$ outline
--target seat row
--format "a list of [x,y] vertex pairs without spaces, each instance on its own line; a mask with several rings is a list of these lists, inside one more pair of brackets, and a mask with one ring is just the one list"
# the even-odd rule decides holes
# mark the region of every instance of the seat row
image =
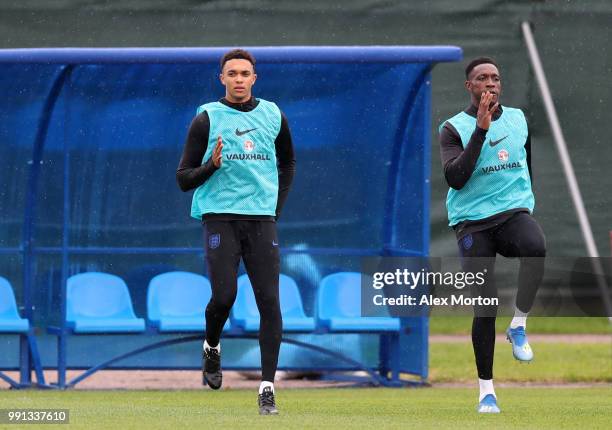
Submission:
[[[58,382],[48,387],[70,388],[98,371],[126,358],[167,345],[201,339],[206,329],[204,313],[211,296],[211,285],[206,277],[193,273],[176,271],[156,275],[149,283],[147,294],[147,320],[135,315],[128,287],[120,277],[108,273],[88,272],[70,276],[67,281],[65,298],[66,318],[60,327],[47,327],[47,332],[58,336],[57,360]],[[342,272],[329,275],[322,279],[317,292],[314,317],[305,314],[298,287],[292,277],[280,274],[279,293],[284,333],[375,333],[380,336],[378,373],[371,368],[339,352],[290,338],[282,338],[287,342],[325,354],[354,368],[366,371],[379,384],[400,384],[399,376],[400,366],[398,359],[400,333],[409,333],[401,328],[399,319],[390,317],[361,317],[361,273]],[[67,358],[66,335],[131,334],[188,334],[187,337],[159,341],[121,354],[92,367],[71,381],[66,380]],[[20,335],[22,339],[27,339],[39,386],[46,386],[32,328],[28,320],[19,316],[13,291],[7,280],[0,276],[0,333]],[[259,315],[252,287],[247,275],[238,278],[236,300],[223,332],[230,337],[252,337],[259,329]],[[29,386],[28,372],[26,367],[19,383],[0,372],[0,378],[17,388]],[[426,367],[421,366],[414,372],[426,378]],[[419,359],[426,364],[425,356]]]
[[[149,329],[162,333],[204,332],[206,328],[204,314],[205,308],[211,296],[210,281],[204,276],[188,272],[176,271],[157,275],[149,283],[147,294],[147,321],[135,315],[127,285],[120,277],[106,273],[96,272],[81,273],[70,277],[67,282],[66,305],[66,328],[75,333],[139,333]],[[389,317],[361,317],[361,274],[352,272],[341,272],[329,275],[322,280],[317,293],[315,317],[306,316],[297,284],[291,277],[281,273],[279,286],[280,304],[283,321],[283,331],[288,333],[333,332],[397,332],[400,328],[399,319]],[[226,333],[255,332],[259,331],[259,315],[252,287],[247,275],[242,275],[238,280],[236,301],[224,329]]]

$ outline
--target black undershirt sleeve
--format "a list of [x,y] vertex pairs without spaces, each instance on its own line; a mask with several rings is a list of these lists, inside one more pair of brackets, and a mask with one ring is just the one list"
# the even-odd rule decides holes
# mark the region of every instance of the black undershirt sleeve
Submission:
[[276,210],[276,219],[279,217],[285,202],[295,174],[295,167],[296,163],[291,135],[287,119],[283,112],[281,115],[281,125],[279,133],[275,140],[275,145],[277,161],[278,175],[279,184],[277,205]]
[[202,165],[202,161],[207,149],[209,136],[210,124],[209,118],[207,112],[203,112],[194,118],[190,126],[179,165],[176,172],[176,178],[181,190],[185,192],[196,188],[205,183],[206,181],[217,169],[210,158]]
[[528,134],[525,145],[524,145],[526,152],[526,160],[532,186],[533,186],[533,177],[531,161],[531,136],[529,132]]
[[459,135],[455,128],[447,122],[444,125],[440,134],[440,145],[441,159],[444,170],[445,178],[449,186],[454,189],[459,190],[463,188],[472,175],[486,137],[487,130],[476,127],[467,145],[464,149]]

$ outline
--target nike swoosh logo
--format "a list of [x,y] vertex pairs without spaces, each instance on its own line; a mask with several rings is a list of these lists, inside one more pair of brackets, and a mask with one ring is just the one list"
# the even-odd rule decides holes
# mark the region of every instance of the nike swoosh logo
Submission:
[[241,131],[237,128],[235,131],[235,133],[237,136],[241,136],[246,134],[252,131],[257,130],[257,128],[255,128],[247,130]]
[[502,138],[495,141],[491,140],[490,142],[490,146],[493,147],[495,146],[502,141],[508,137],[508,135],[507,135]]

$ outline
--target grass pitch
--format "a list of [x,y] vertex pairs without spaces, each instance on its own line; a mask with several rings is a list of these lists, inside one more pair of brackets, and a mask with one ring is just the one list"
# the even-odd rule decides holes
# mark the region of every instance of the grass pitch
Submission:
[[[607,318],[601,317],[528,317],[528,334],[607,334],[612,335],[612,326]],[[430,334],[471,334],[472,317],[468,316],[433,316],[429,321]],[[496,333],[504,333],[511,320],[511,317],[498,317],[496,320]]]
[[[510,344],[504,341],[496,343],[494,363],[494,381],[499,382],[564,383],[569,382],[605,382],[612,383],[612,343],[546,343],[530,342],[534,352],[534,360],[528,364],[519,362],[513,358]],[[475,379],[475,371],[474,355],[471,343],[467,341],[462,343],[430,343],[429,380],[434,383],[439,382],[467,382],[472,383]]]
[[[586,429],[609,428],[612,417],[612,388],[498,388],[497,392],[502,413],[498,415],[480,415],[475,412],[477,389],[473,388],[363,389],[278,390],[277,400],[281,415],[274,417],[261,417],[257,415],[256,394],[253,390],[201,391],[68,391],[4,391],[0,397],[0,408],[66,408],[70,410],[70,425],[65,427],[61,425],[25,426],[21,428],[118,429],[161,429],[242,428],[254,429],[351,428],[383,429],[390,428],[436,428],[504,429],[509,428],[568,429],[581,428]],[[19,426],[10,425],[5,428],[13,429]]]
[[[513,360],[509,343],[501,342],[496,346],[494,374],[496,382],[516,382],[526,386],[508,388],[498,385],[496,389],[502,413],[498,415],[478,415],[475,410],[478,392],[475,379],[475,367],[470,341],[458,343],[430,343],[430,380],[435,383],[448,382],[463,384],[462,388],[439,387],[412,389],[363,388],[278,390],[276,399],[282,415],[275,417],[260,417],[257,413],[256,392],[252,390],[192,391],[0,391],[0,408],[70,409],[70,425],[0,425],[0,429],[32,428],[111,429],[169,429],[173,430],[214,428],[229,429],[346,429],[468,428],[473,429],[609,429],[612,422],[612,343],[533,343],[536,358],[532,364],[521,364]],[[539,328],[544,332],[568,332],[568,326],[575,333],[610,333],[608,322],[592,319],[541,319]],[[462,325],[457,318],[436,321],[438,332],[448,332],[446,326],[468,333],[469,319]],[[609,383],[589,388],[568,387],[567,382]],[[530,383],[555,383],[550,387],[529,387]]]

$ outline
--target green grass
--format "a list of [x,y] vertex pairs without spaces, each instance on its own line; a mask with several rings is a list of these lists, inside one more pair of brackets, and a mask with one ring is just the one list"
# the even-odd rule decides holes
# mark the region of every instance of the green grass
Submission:
[[[530,317],[528,320],[528,333],[555,334],[612,334],[612,326],[607,318],[595,317]],[[469,334],[471,329],[472,318],[467,316],[447,317],[437,317],[435,316],[430,319],[430,333],[435,334]],[[496,323],[498,332],[503,332],[507,327],[511,319],[510,317],[498,317]]]
[[[534,351],[534,360],[528,364],[518,362],[512,356],[510,343],[504,342],[496,344],[494,364],[494,379],[498,382],[542,382],[546,383],[567,382],[612,382],[612,343],[582,344],[531,343]],[[463,343],[430,343],[430,381],[435,382],[475,381],[475,364],[471,342]]]
[[612,417],[612,388],[498,388],[497,393],[502,413],[498,415],[478,415],[475,411],[477,389],[455,388],[380,389],[346,389],[284,390],[277,393],[281,415],[276,417],[258,417],[254,392],[250,390],[213,392],[209,390],[165,392],[151,391],[96,392],[18,391],[4,392],[0,398],[0,408],[64,408],[70,410],[70,426],[40,426],[28,425],[27,428],[114,429],[232,429],[236,428],[295,429],[309,428],[324,429],[364,428],[371,429],[402,428],[460,428],[479,429],[536,428],[540,429],[609,428]]

